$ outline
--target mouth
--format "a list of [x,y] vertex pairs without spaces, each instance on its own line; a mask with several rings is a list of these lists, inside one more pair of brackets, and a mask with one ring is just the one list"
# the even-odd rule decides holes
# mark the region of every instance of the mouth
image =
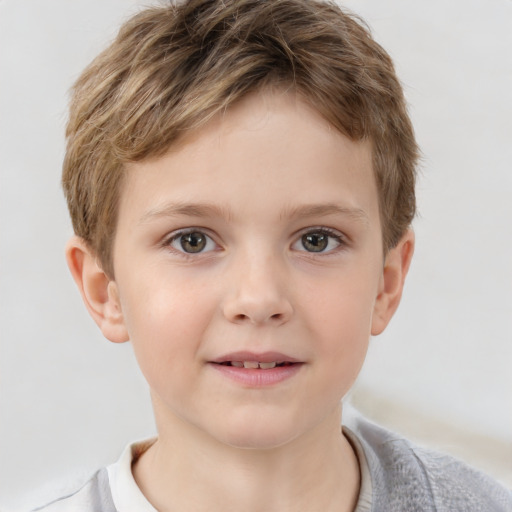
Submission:
[[225,366],[230,366],[239,368],[252,369],[258,369],[267,370],[279,367],[289,366],[297,363],[292,362],[288,361],[273,361],[269,362],[251,361],[223,361],[225,362],[215,363]]
[[232,352],[209,362],[212,367],[225,377],[247,388],[258,388],[276,385],[289,379],[301,372],[301,368],[305,365],[305,362],[280,352],[262,352],[258,353],[245,351],[241,352]]
[[246,351],[239,351],[226,354],[215,359],[209,362],[219,365],[238,368],[253,369],[261,369],[266,370],[278,367],[288,366],[304,362],[283,353],[272,351],[263,352],[259,353]]
[[282,353],[274,352],[255,353],[251,352],[237,352],[227,354],[209,362],[212,367],[220,372],[221,375],[247,388],[258,388],[276,385],[293,377],[299,373],[305,362]]

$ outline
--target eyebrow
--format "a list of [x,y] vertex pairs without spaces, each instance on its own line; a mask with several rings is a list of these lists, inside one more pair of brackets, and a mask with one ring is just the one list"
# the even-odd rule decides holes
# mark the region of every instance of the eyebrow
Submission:
[[227,209],[214,204],[204,203],[194,203],[176,202],[160,207],[155,207],[144,214],[139,221],[140,224],[145,223],[154,219],[161,218],[182,216],[197,217],[220,217],[229,220],[232,218],[231,212]]
[[341,206],[335,203],[329,203],[325,204],[317,204],[305,205],[287,209],[285,209],[281,215],[281,218],[296,218],[321,217],[333,215],[340,215],[347,216],[366,225],[370,224],[369,216],[363,209],[359,208],[347,207]]
[[[205,203],[196,203],[176,202],[160,207],[156,207],[143,214],[139,221],[140,225],[154,219],[172,217],[185,216],[202,218],[209,217],[223,218],[229,221],[234,217],[230,210],[215,204]],[[340,215],[347,216],[366,225],[369,225],[369,218],[367,213],[363,209],[348,207],[344,207],[334,203],[329,203],[325,204],[319,204],[303,205],[291,208],[285,208],[280,215],[280,219],[291,218],[301,219],[311,217],[323,217],[333,215]]]

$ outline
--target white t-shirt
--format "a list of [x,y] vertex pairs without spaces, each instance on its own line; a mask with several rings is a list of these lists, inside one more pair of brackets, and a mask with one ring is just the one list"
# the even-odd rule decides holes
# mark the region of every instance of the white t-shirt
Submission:
[[114,464],[107,467],[108,477],[113,501],[115,506],[118,511],[127,512],[158,512],[147,500],[136,483],[131,470],[133,461],[137,459],[154,443],[156,439],[151,439],[145,441],[134,443],[126,447],[118,461]]

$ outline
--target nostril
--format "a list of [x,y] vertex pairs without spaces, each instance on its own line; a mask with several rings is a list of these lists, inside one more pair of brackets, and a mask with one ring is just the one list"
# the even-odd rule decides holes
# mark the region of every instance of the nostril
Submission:
[[[242,313],[234,316],[234,318],[233,318],[235,322],[245,322],[251,319],[252,318],[248,315]],[[277,314],[273,314],[269,317],[267,317],[268,320],[279,321],[281,321],[284,317],[282,313],[275,313]]]
[[231,322],[239,324],[251,323],[252,324],[262,324],[268,322],[273,325],[277,325],[287,322],[293,311],[290,304],[286,303],[280,303],[276,300],[267,300],[253,301],[237,299],[229,301],[224,305],[223,310],[224,316]]

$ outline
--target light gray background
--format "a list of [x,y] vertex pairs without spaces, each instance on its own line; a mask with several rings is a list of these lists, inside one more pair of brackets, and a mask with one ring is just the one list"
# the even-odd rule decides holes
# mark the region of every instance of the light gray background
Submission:
[[[367,19],[376,37],[392,55],[405,88],[424,158],[418,190],[420,215],[416,222],[417,250],[401,308],[386,333],[374,340],[356,392],[375,404],[390,404],[388,417],[396,410],[453,426],[457,431],[495,440],[512,456],[512,140],[512,0],[432,0],[426,2],[399,0],[352,0],[344,4]],[[108,344],[88,317],[65,266],[63,248],[71,230],[59,183],[68,88],[83,68],[115,34],[120,22],[144,3],[124,0],[0,0],[0,399],[0,506],[15,511],[15,504],[28,506],[32,492],[47,481],[83,474],[116,459],[127,441],[154,433],[147,388],[134,363],[130,346]],[[511,463],[498,477],[512,475]]]

